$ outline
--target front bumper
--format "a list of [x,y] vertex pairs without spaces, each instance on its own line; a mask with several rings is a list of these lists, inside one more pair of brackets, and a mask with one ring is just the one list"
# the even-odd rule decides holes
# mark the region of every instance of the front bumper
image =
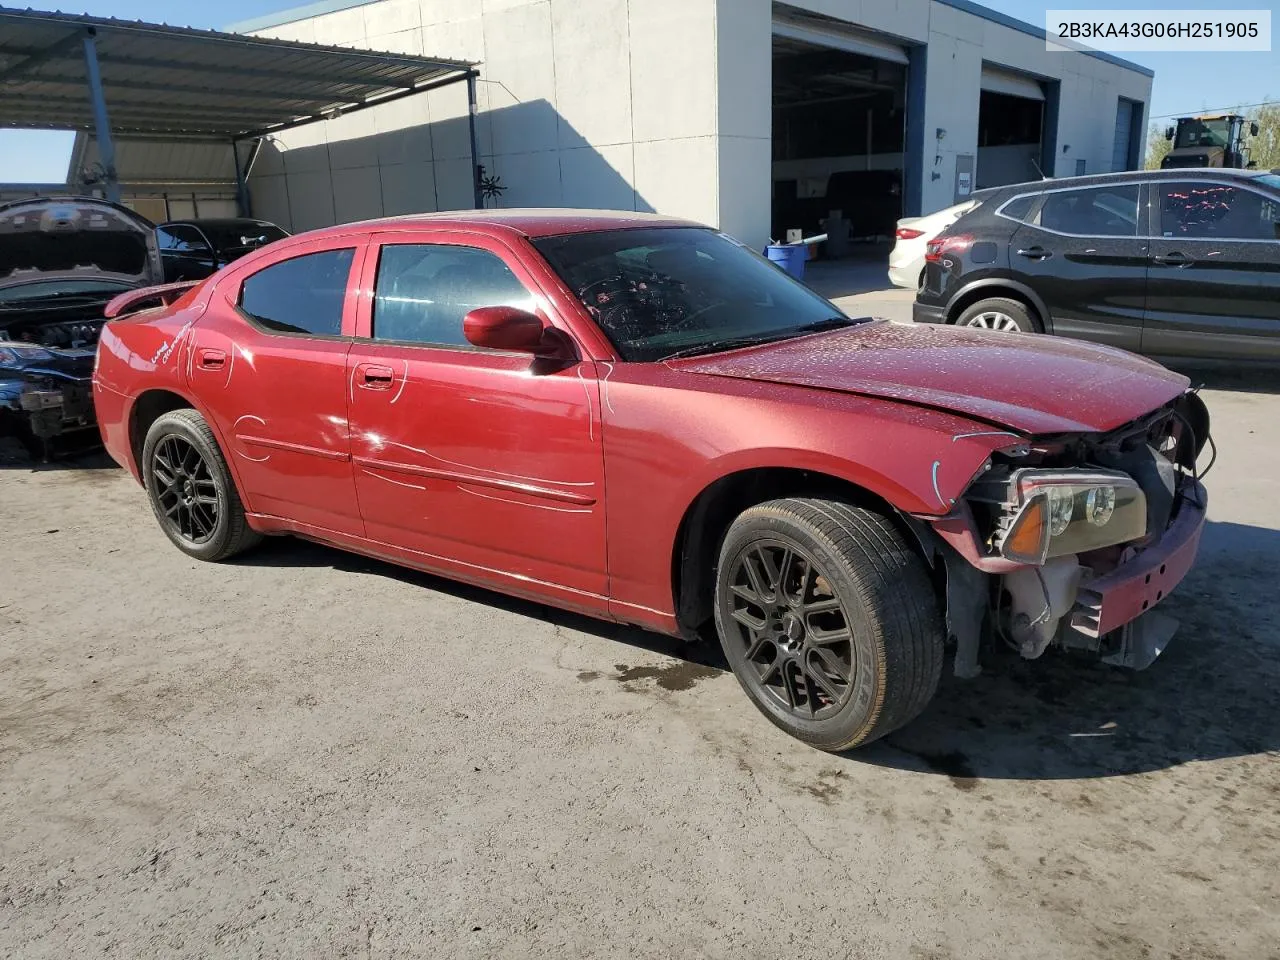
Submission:
[[912,304],[912,316],[913,322],[918,323],[945,324],[947,322],[945,308],[921,303],[917,301]]
[[1126,626],[1145,614],[1171,593],[1193,565],[1206,518],[1207,495],[1203,485],[1193,482],[1191,490],[1184,492],[1175,520],[1160,539],[1108,574],[1081,581],[1069,621],[1072,629],[1089,637],[1098,638]]

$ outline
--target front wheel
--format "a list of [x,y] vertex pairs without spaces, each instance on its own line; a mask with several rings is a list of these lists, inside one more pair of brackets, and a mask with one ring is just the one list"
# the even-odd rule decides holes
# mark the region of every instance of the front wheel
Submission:
[[956,326],[976,328],[1004,332],[1038,333],[1042,331],[1037,320],[1025,305],[1015,300],[1004,298],[990,298],[971,305],[960,314],[955,321]]
[[943,660],[943,630],[936,597],[925,566],[894,525],[880,514],[841,502],[811,499],[782,499],[761,504],[744,511],[732,524],[722,546],[717,573],[715,619],[725,655],[746,693],[772,722],[794,736],[822,750],[839,751],[866,744],[906,724],[923,710],[937,689]]
[[166,535],[183,552],[198,559],[213,561],[224,560],[255,544],[261,537],[248,526],[243,507],[226,463],[209,426],[196,410],[180,409],[161,415],[149,428],[143,446],[142,463],[144,483],[155,515]]

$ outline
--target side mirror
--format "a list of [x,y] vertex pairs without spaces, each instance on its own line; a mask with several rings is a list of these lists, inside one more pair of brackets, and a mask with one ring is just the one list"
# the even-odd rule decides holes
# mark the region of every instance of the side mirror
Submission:
[[1165,139],[1170,142],[1173,141],[1175,134],[1175,127],[1167,127],[1165,131]]
[[1250,127],[1250,132],[1251,136],[1256,137],[1259,135],[1259,126],[1257,122],[1251,122]]
[[463,318],[464,337],[474,346],[497,350],[528,353],[541,357],[560,357],[567,355],[567,344],[565,339],[556,335],[557,331],[549,328],[533,313],[510,306],[494,306],[474,309]]

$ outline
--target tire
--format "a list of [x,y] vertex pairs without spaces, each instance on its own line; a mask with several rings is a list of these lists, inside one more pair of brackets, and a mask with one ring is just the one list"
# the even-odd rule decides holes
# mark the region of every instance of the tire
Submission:
[[212,431],[199,413],[191,409],[179,409],[161,415],[149,428],[143,445],[142,462],[144,485],[158,522],[171,541],[186,554],[198,559],[215,562],[225,560],[256,544],[262,537],[249,528],[238,492]]
[[972,304],[959,315],[954,322],[956,326],[993,330],[1003,332],[1042,333],[1043,330],[1037,317],[1021,302],[1005,298],[988,298]]
[[[938,603],[925,565],[890,520],[877,513],[834,500],[785,499],[762,503],[743,512],[731,526],[722,545],[716,575],[715,621],[724,653],[746,694],[775,725],[816,748],[838,752],[870,743],[916,718],[934,696],[942,671],[944,634]],[[848,642],[831,639],[844,633]]]

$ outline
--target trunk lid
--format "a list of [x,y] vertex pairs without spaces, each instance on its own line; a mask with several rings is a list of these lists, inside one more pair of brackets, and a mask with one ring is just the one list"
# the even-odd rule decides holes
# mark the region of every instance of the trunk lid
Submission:
[[671,361],[672,368],[698,374],[775,382],[864,395],[951,411],[980,421],[1032,435],[1111,431],[1171,401],[1185,391],[1190,381],[1153,362],[1113,348],[1053,337],[871,321],[846,329],[725,353]]

